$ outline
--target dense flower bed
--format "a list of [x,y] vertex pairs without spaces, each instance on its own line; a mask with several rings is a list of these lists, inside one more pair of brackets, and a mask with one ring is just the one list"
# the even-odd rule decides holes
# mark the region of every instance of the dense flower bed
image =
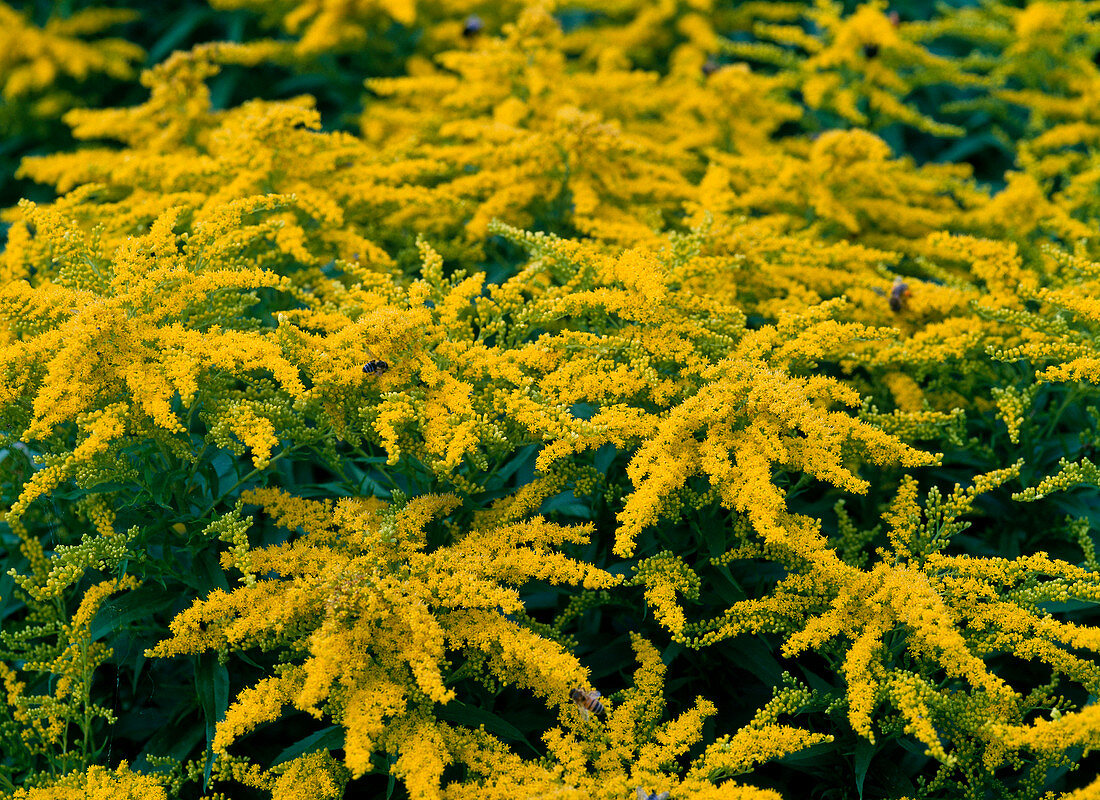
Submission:
[[193,0],[173,5],[0,4],[0,200],[4,202],[0,290],[0,794],[17,798],[409,798],[413,800],[923,798],[1100,798],[1100,571],[1093,532],[1100,520],[1100,1],[925,3],[517,0]]

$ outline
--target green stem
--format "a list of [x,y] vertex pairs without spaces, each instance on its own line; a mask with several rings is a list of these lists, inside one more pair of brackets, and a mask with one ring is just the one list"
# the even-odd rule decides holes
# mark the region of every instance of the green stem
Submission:
[[87,766],[91,734],[90,691],[91,677],[89,673],[87,657],[88,644],[82,634],[81,639],[81,651],[83,706],[83,720],[82,725],[83,731],[82,756],[83,766]]
[[[376,470],[394,490],[401,491],[401,487],[397,485],[395,481],[391,478],[389,474],[383,470]],[[353,447],[354,451],[369,461],[371,457],[357,445]]]
[[247,474],[220,496],[205,510],[201,516],[205,517],[213,511],[223,500],[229,496],[241,486],[262,472],[266,471],[270,466],[280,459],[303,446],[301,445],[293,445],[286,448],[278,454],[269,460],[268,464],[263,467],[258,467]]
[[1072,387],[1067,389],[1065,397],[1058,409],[1057,413],[1051,416],[1050,421],[1046,427],[1039,441],[1046,441],[1051,434],[1076,393]]
[[[176,506],[181,509],[185,507],[185,499],[182,493],[184,486],[177,481],[172,488],[172,493]],[[156,444],[157,448],[165,462],[165,472],[170,471],[172,466],[172,458],[168,450],[158,438]]]
[[205,453],[208,448],[208,443],[204,441],[203,446],[194,460],[185,485],[189,488],[193,485],[194,477]]

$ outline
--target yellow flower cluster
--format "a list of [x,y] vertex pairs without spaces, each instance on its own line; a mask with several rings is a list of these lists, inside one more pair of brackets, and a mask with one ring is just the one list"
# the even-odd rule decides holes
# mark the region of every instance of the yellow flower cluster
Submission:
[[135,19],[135,12],[121,9],[88,8],[66,17],[59,14],[52,16],[40,27],[31,19],[30,14],[6,3],[0,4],[0,132],[10,135],[19,134],[32,122],[25,117],[53,119],[80,102],[80,93],[76,87],[92,80],[94,76],[105,76],[120,80],[133,78],[135,63],[143,60],[145,54],[142,48],[123,38],[87,39],[115,25]]
[[12,797],[16,800],[69,800],[79,796],[87,800],[167,800],[168,795],[164,788],[154,777],[133,771],[124,760],[116,769],[109,769],[99,766],[92,766],[86,772],[74,773],[63,777],[49,787],[26,789],[18,789]]
[[415,794],[429,796],[437,792],[452,733],[432,715],[433,706],[455,700],[455,691],[446,687],[455,661],[475,663],[488,674],[559,702],[568,698],[570,688],[585,683],[584,669],[567,651],[508,618],[522,608],[515,587],[532,578],[596,589],[615,585],[613,576],[552,551],[553,546],[582,540],[587,533],[537,519],[471,530],[447,547],[427,550],[427,526],[456,509],[460,501],[454,496],[424,496],[388,510],[375,501],[344,500],[329,508],[276,490],[255,490],[241,499],[262,506],[281,526],[303,525],[306,534],[291,544],[250,552],[249,563],[256,572],[277,577],[255,580],[229,593],[217,590],[174,618],[171,636],[150,651],[150,657],[256,647],[277,652],[305,648],[300,657],[283,663],[274,675],[241,692],[219,726],[213,746],[221,752],[257,725],[278,718],[285,704],[316,715],[328,714],[345,728],[345,762],[354,776],[369,771],[374,753],[393,753],[408,786],[435,784],[437,788]]
[[350,3],[343,0],[307,0],[303,2],[284,2],[270,3],[251,0],[211,0],[210,5],[219,9],[251,9],[263,13],[265,22],[269,24],[277,23],[289,33],[300,35],[294,49],[300,56],[313,57],[326,52],[363,47],[368,41],[381,33],[379,22],[391,20],[409,26],[415,21],[417,7],[416,0],[356,0]]
[[[845,14],[843,4],[830,0],[814,4],[797,18],[778,23],[762,20],[752,27],[758,42],[726,42],[722,48],[731,55],[783,68],[790,87],[798,90],[809,108],[834,114],[852,125],[875,129],[898,122],[941,136],[961,135],[964,129],[937,121],[905,104],[907,95],[925,86],[944,81],[962,87],[976,82],[956,60],[939,56],[922,47],[915,27],[887,16],[885,0],[861,3],[854,13]],[[816,34],[807,34],[805,20]]]
[[[15,726],[17,734],[7,745],[7,763],[31,765],[45,753],[59,752],[59,763],[51,766],[65,772],[86,765],[93,756],[93,734],[97,718],[109,723],[116,721],[112,711],[98,703],[93,696],[94,671],[114,655],[111,647],[93,638],[91,625],[111,594],[137,589],[141,582],[130,575],[118,580],[110,579],[87,588],[74,614],[66,620],[61,603],[53,603],[53,620],[41,614],[36,624],[15,636],[6,631],[0,634],[0,650],[16,667],[0,662],[0,677],[3,681],[5,706],[0,722],[4,727]],[[137,775],[127,775],[124,764],[118,776],[103,774],[73,775],[71,780],[95,782],[104,797],[123,797],[129,795],[109,793],[137,790],[154,792],[149,797],[157,797],[157,784]],[[79,579],[84,570],[71,562],[70,580]],[[36,598],[21,580],[29,601]],[[54,585],[58,579],[51,574],[48,586]],[[115,777],[120,778],[124,787],[115,786]],[[39,678],[44,675],[50,678],[48,685]],[[68,741],[75,729],[75,741]]]
[[584,721],[575,710],[566,711],[563,726],[550,730],[543,736],[549,754],[548,765],[525,760],[487,741],[484,735],[465,733],[460,746],[475,779],[453,788],[446,797],[462,800],[552,796],[574,799],[611,800],[637,794],[636,790],[714,800],[778,800],[778,793],[721,779],[748,771],[753,765],[828,739],[822,735],[783,726],[768,726],[743,732],[734,740],[721,740],[709,745],[685,772],[678,762],[701,737],[704,721],[715,713],[713,705],[701,699],[675,719],[661,722],[665,712],[661,689],[665,670],[657,650],[639,636],[632,639],[639,665],[631,687],[620,693],[619,701],[602,722]]

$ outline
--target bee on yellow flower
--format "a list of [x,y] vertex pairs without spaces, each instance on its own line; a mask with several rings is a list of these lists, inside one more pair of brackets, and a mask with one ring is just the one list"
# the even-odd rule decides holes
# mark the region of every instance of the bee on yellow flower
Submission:
[[600,692],[594,689],[585,691],[580,688],[574,688],[570,694],[571,699],[575,702],[582,711],[587,721],[590,712],[598,715],[604,713],[605,709],[602,703],[599,699],[601,696]]
[[463,25],[462,34],[465,39],[473,39],[477,37],[483,32],[485,25],[482,19],[474,13],[466,18]]
[[897,312],[903,311],[907,306],[911,293],[907,284],[901,278],[896,276],[892,285],[888,300],[889,305],[892,311]]

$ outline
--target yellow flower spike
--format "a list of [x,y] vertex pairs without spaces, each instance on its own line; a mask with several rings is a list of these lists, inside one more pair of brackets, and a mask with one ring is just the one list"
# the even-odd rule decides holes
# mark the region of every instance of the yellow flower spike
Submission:
[[686,621],[683,609],[677,604],[676,593],[682,594],[687,599],[694,600],[698,598],[701,582],[697,575],[679,558],[669,551],[665,551],[652,557],[640,560],[634,568],[637,575],[627,583],[643,585],[646,603],[653,607],[655,617],[662,626],[672,634],[674,639],[682,635]]
[[165,786],[154,776],[132,771],[126,761],[122,761],[116,769],[110,769],[97,765],[90,765],[86,771],[74,772],[62,777],[50,786],[35,788],[19,788],[12,797],[21,800],[62,800],[76,796],[87,798],[91,800],[166,800],[169,796]]
[[347,729],[346,761],[353,775],[368,770],[373,752],[394,753],[410,789],[430,797],[439,780],[436,757],[449,760],[437,727],[422,720],[418,707],[450,703],[455,693],[445,685],[450,661],[463,653],[488,658],[487,666],[501,681],[530,690],[549,700],[567,696],[570,688],[584,681],[582,667],[563,648],[504,616],[522,609],[514,587],[534,578],[601,588],[618,582],[611,576],[552,551],[562,543],[585,541],[588,530],[565,528],[539,520],[481,528],[444,547],[426,553],[425,527],[457,508],[457,497],[424,495],[377,515],[377,501],[343,500],[334,506],[299,499],[272,488],[249,491],[242,500],[266,506],[280,525],[302,526],[307,533],[291,543],[247,553],[248,566],[256,576],[273,573],[293,580],[259,578],[228,593],[216,591],[175,618],[171,637],[149,652],[161,656],[220,648],[251,647],[299,635],[305,648],[301,663],[291,663],[238,696],[218,729],[216,745],[222,751],[258,724],[278,718],[286,704],[314,714],[328,714]]
[[434,724],[426,720],[398,726],[390,735],[399,755],[393,766],[394,775],[403,780],[411,800],[440,800],[443,796],[439,786],[444,770],[452,761],[444,740]]
[[[616,552],[628,556],[638,532],[658,519],[661,501],[690,477],[701,473],[709,476],[722,495],[724,504],[733,510],[747,511],[765,536],[779,532],[773,522],[784,509],[784,500],[771,481],[773,465],[803,470],[850,491],[863,491],[866,485],[840,463],[839,453],[842,442],[853,441],[866,448],[868,458],[880,464],[895,458],[912,465],[932,462],[932,458],[909,448],[876,430],[837,412],[822,412],[816,401],[856,400],[847,390],[828,380],[811,382],[789,378],[759,362],[730,358],[715,369],[715,381],[673,409],[662,423],[660,434],[641,445],[627,469],[635,488],[621,512]],[[747,338],[742,347],[749,352],[763,353],[766,346],[759,337]],[[695,430],[706,429],[703,441],[697,441]],[[799,429],[806,439],[792,435]]]
[[307,62],[326,52],[359,49],[369,34],[376,33],[387,24],[396,22],[411,28],[416,18],[417,3],[412,0],[357,0],[351,3],[337,2],[330,0],[310,0],[275,10],[254,0],[213,0],[211,6],[224,10],[248,9],[263,13],[265,25],[277,24],[287,32],[299,37],[293,46],[294,55]]
[[[19,102],[27,116],[57,118],[77,101],[58,85],[67,79],[81,84],[94,79],[128,80],[134,76],[134,65],[144,59],[145,54],[140,46],[121,38],[89,38],[115,25],[131,21],[137,16],[136,12],[123,9],[88,8],[70,14],[67,18],[54,13],[41,28],[31,20],[29,13],[22,13],[6,3],[0,5],[0,92],[7,103]],[[5,120],[5,134],[20,133],[20,123]]]

